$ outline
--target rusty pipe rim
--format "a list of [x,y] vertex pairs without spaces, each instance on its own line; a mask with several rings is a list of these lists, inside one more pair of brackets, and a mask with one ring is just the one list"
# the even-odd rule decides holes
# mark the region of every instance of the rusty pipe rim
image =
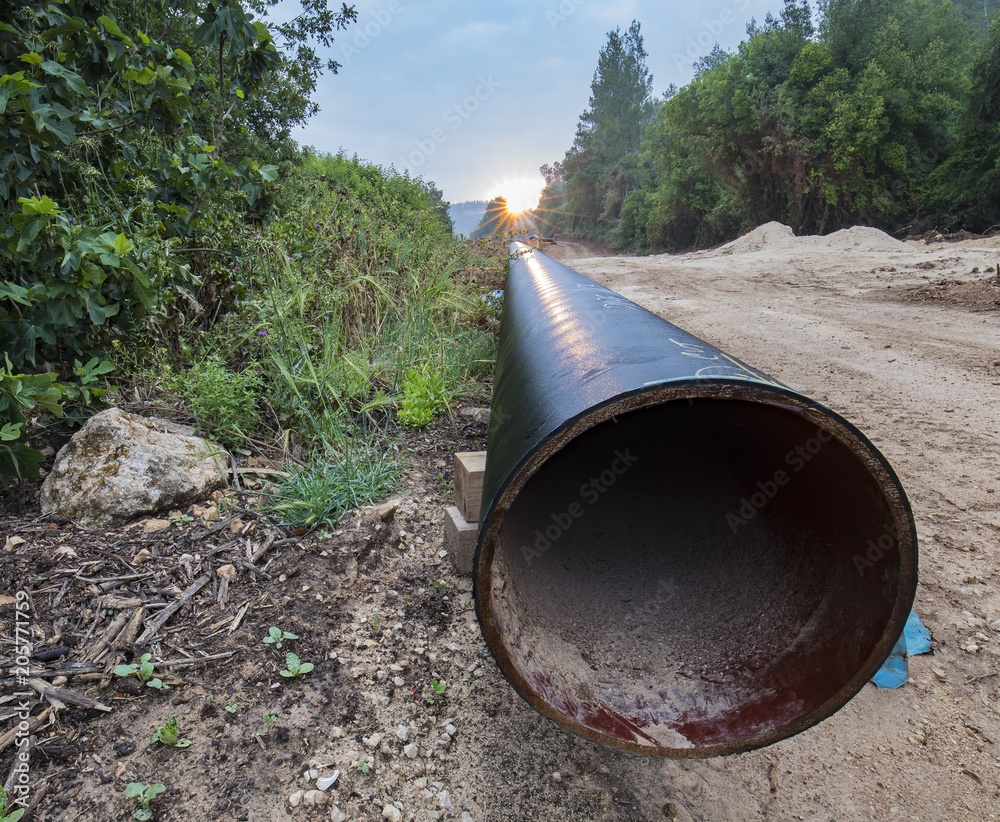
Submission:
[[[836,413],[781,387],[738,380],[689,380],[657,385],[624,394],[591,408],[569,420],[522,457],[493,498],[483,519],[475,561],[475,595],[477,611],[485,638],[501,670],[522,697],[542,713],[573,732],[607,745],[651,757],[701,757],[735,753],[768,745],[807,729],[840,709],[867,683],[884,661],[899,636],[911,608],[917,573],[916,532],[908,501],[890,464],[862,433]],[[502,565],[515,559],[512,549],[504,544],[505,525],[534,479],[589,432],[641,413],[696,403],[720,410],[725,415],[741,403],[788,420],[800,419],[804,425],[825,433],[848,465],[850,476],[867,477],[882,496],[895,540],[894,592],[878,617],[881,622],[850,669],[823,697],[802,707],[800,712],[733,734],[731,739],[709,733],[703,743],[691,743],[668,729],[649,735],[633,717],[610,710],[617,717],[604,727],[583,709],[584,719],[570,704],[576,698],[560,690],[560,685],[538,687],[544,677],[530,671],[536,650],[513,647],[510,637],[511,629],[501,601],[511,580]],[[640,683],[626,680],[626,687],[636,688]],[[546,613],[557,624],[559,613]],[[590,667],[602,675],[600,662]]]

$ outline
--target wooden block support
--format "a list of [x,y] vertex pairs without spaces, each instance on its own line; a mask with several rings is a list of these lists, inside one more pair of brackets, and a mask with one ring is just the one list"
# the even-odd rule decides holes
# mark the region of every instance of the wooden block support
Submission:
[[486,452],[464,452],[455,454],[454,473],[454,497],[455,503],[465,520],[470,523],[478,523],[480,519],[483,482],[486,460]]
[[462,515],[461,511],[456,506],[451,506],[446,509],[444,527],[444,546],[448,553],[456,573],[465,576],[471,576],[473,572],[473,564],[477,541],[478,523],[469,523]]

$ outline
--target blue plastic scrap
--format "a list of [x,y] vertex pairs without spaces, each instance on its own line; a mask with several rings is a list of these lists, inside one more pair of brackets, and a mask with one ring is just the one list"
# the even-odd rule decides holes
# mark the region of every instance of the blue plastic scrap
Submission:
[[931,650],[930,633],[920,620],[916,613],[911,611],[903,632],[885,663],[872,680],[878,688],[899,688],[909,680],[907,656],[927,653]]

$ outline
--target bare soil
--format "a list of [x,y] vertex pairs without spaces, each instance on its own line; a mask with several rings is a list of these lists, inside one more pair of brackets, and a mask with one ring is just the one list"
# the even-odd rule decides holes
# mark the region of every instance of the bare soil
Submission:
[[[218,521],[174,519],[169,529],[147,534],[145,523],[97,532],[39,521],[31,488],[0,496],[0,745],[0,781],[14,766],[15,709],[25,688],[12,677],[15,594],[28,592],[34,653],[66,647],[58,659],[32,661],[33,674],[112,710],[32,700],[34,822],[128,820],[138,805],[124,796],[128,782],[163,783],[167,791],[152,802],[156,820],[331,820],[334,806],[347,819],[381,820],[386,806],[398,802],[403,820],[592,820],[738,822],[745,820],[982,820],[1000,818],[1000,602],[998,564],[1000,525],[1000,285],[995,284],[1000,239],[903,244],[869,228],[824,238],[796,238],[771,225],[720,249],[679,256],[606,257],[571,239],[542,249],[686,329],[833,408],[863,429],[895,466],[912,500],[921,541],[921,581],[915,608],[933,634],[933,654],[910,659],[911,683],[891,692],[868,686],[837,715],[793,738],[757,752],[703,761],[657,761],[613,751],[564,732],[516,697],[487,654],[471,606],[471,580],[454,576],[441,552],[442,511],[450,500],[453,452],[484,450],[486,424],[458,415],[407,439],[410,469],[398,491],[399,504],[348,516],[334,529],[296,536],[258,519],[249,496],[229,495]],[[141,611],[143,628],[206,573],[212,578],[141,647],[122,639],[92,662],[95,647],[118,614]],[[169,690],[162,692],[104,671],[148,651]],[[191,746],[180,751],[150,741],[155,729],[173,715]],[[295,679],[279,675],[289,649],[316,668]],[[272,624],[299,636],[280,651],[261,642]],[[223,600],[216,569],[228,563],[238,572]],[[316,803],[317,779],[337,771],[337,780]],[[243,564],[266,546],[254,570]]]

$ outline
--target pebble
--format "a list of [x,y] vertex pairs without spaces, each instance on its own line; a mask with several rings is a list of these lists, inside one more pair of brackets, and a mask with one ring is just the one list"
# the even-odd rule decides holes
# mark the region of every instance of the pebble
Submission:
[[393,681],[397,687],[401,687],[405,685],[405,681],[401,676],[396,676]]
[[406,757],[411,759],[415,759],[418,754],[418,747],[416,743],[409,743],[403,748],[403,752]]
[[323,791],[315,790],[309,790],[304,793],[303,798],[303,803],[308,807],[324,807],[328,802],[328,797]]
[[426,788],[427,784],[427,777],[421,777],[413,781],[413,787],[418,790],[422,790]]
[[457,729],[452,723],[447,724],[445,729],[446,733],[452,737],[454,737],[456,733]]
[[297,790],[291,794],[288,798],[288,803],[291,808],[296,808],[301,804],[303,797],[305,791]]
[[553,782],[558,783],[562,783],[562,776],[560,772],[556,771],[551,774],[551,778]]
[[474,822],[472,815],[465,811],[463,811],[459,822]]
[[396,735],[401,741],[405,743],[408,738],[408,730],[405,726],[401,725],[396,728]]
[[382,814],[383,818],[392,822],[402,822],[403,816],[402,812],[394,806],[390,805],[386,805],[383,809]]
[[445,809],[448,809],[452,807],[452,799],[448,791],[444,790],[438,794],[438,800],[439,806]]
[[330,818],[330,822],[346,822],[347,817],[344,814],[336,805],[331,811]]
[[340,770],[335,770],[331,775],[319,778],[317,781],[317,787],[322,791],[326,791],[335,784],[340,774]]

